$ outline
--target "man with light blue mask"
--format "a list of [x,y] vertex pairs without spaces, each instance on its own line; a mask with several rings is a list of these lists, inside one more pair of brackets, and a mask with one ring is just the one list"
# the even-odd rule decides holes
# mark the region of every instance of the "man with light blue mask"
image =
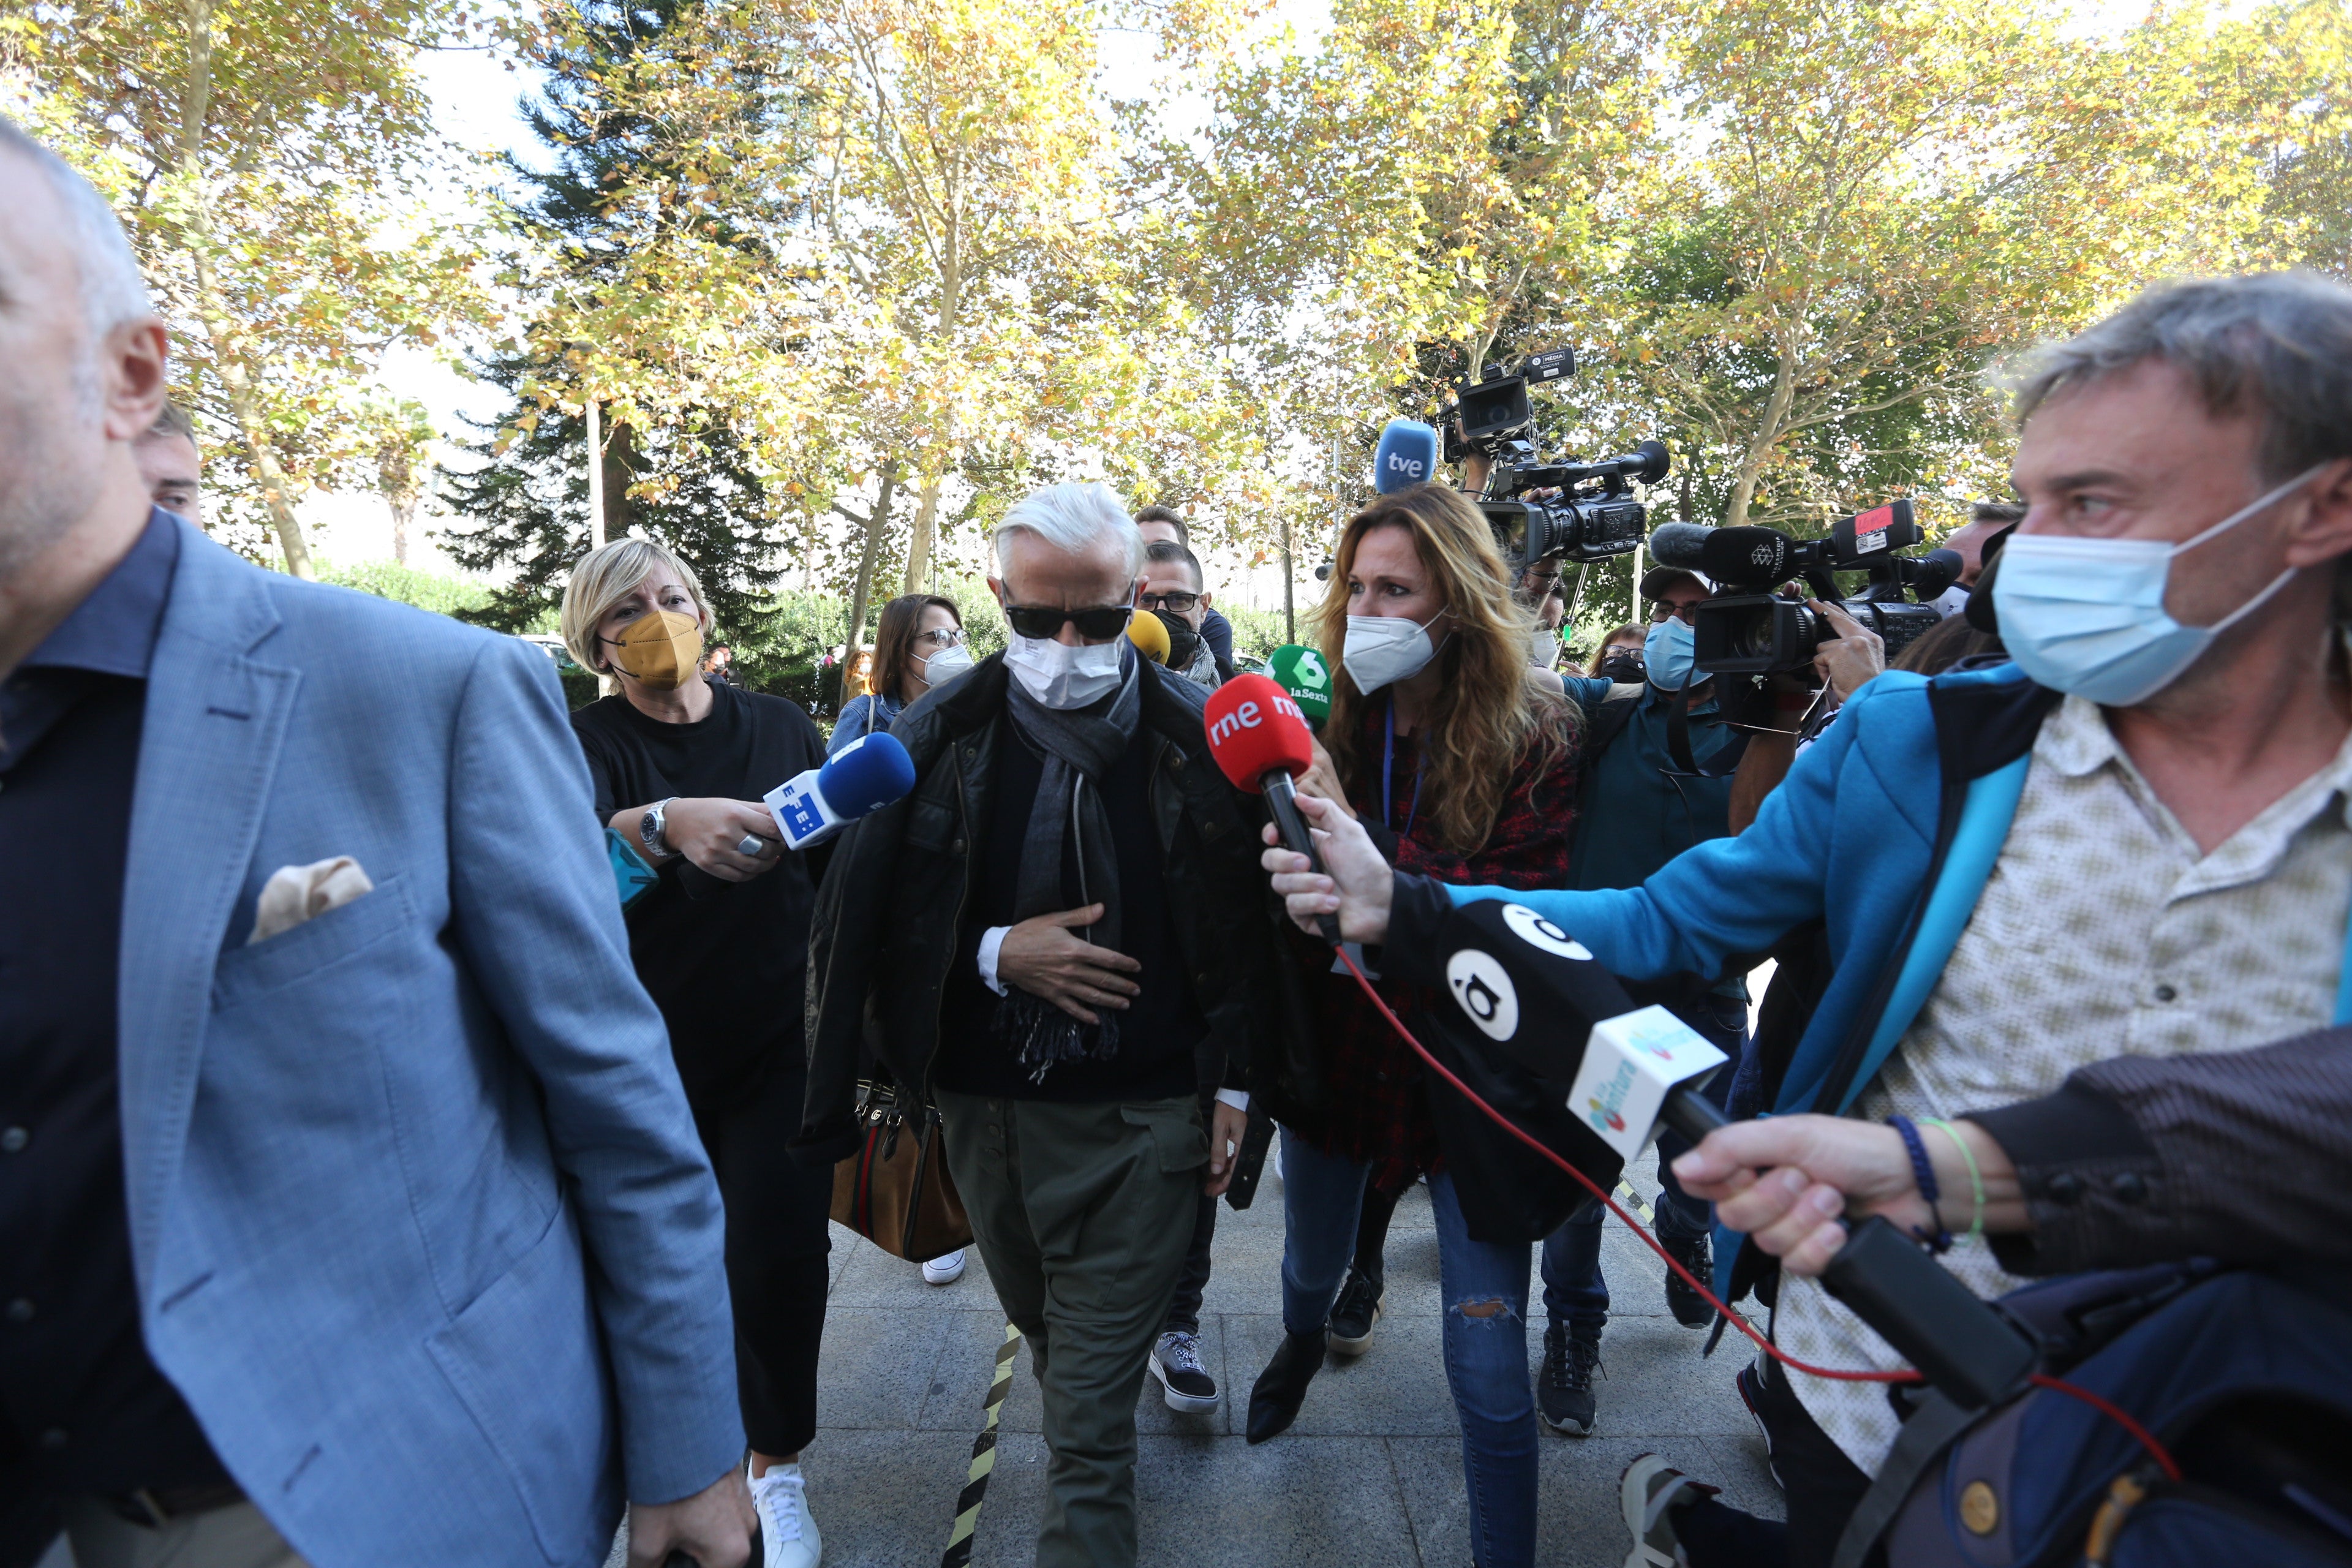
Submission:
[[[1708,972],[1817,921],[1830,950],[1801,1035],[1765,1068],[1772,1108],[1892,1119],[1907,1137],[1943,1138],[1937,1122],[2058,1088],[2072,1069],[2105,1057],[2239,1050],[2352,1017],[2346,931],[2352,906],[2352,704],[2338,587],[2352,552],[2352,290],[2304,274],[2189,282],[2154,290],[2044,357],[2023,385],[2013,481],[2029,510],[1975,595],[1972,616],[1991,609],[2014,663],[1924,679],[1897,669],[1864,687],[1738,837],[1702,845],[1631,891],[1506,895],[1559,921],[1620,974]],[[1625,1485],[1639,1548],[1671,1560],[1822,1562],[1895,1439],[1898,1419],[1881,1392],[1774,1369],[1755,1392],[1789,1507],[1785,1527],[1725,1510],[1654,1458],[1637,1462]],[[1444,908],[1484,890],[1433,888],[1373,868],[1335,813],[1324,814],[1347,936],[1409,955]],[[1772,1327],[1781,1346],[1816,1366],[1894,1369],[1900,1359],[1810,1279],[1780,1280]],[[2162,1181],[2076,1178],[2026,1195],[2040,1226],[2174,1201]],[[1980,1297],[2017,1287],[1972,1226],[1941,1258]],[[1276,884],[1307,919],[1340,902],[1285,864]],[[1751,1249],[1719,1260],[1718,1287],[1734,1293],[1764,1278],[1767,1260]]]
[[[1696,571],[1661,564],[1645,573],[1638,587],[1652,609],[1644,647],[1647,680],[1629,687],[1596,678],[1565,678],[1587,721],[1580,808],[1571,845],[1571,889],[1633,888],[1686,848],[1727,835],[1732,774],[1746,738],[1723,721],[1711,681],[1694,669],[1693,623],[1696,607],[1715,595],[1714,584]],[[1594,1205],[1547,1237],[1541,1259],[1548,1326],[1545,1367],[1538,1384],[1538,1414],[1551,1431],[1589,1436],[1598,1417],[1594,1382],[1611,1299],[1600,1261],[1603,1210]],[[1633,989],[1637,1002],[1663,1004],[1737,1060],[1746,1038],[1748,1003],[1742,973],[1721,976],[1678,975]],[[1704,1278],[1710,1266],[1710,1205],[1684,1193],[1669,1173],[1655,1210],[1659,1237],[1685,1266]],[[1668,1308],[1685,1327],[1706,1328],[1716,1315],[1698,1294],[1669,1272],[1664,1275]],[[1717,1087],[1718,1100],[1732,1080],[1727,1073]]]

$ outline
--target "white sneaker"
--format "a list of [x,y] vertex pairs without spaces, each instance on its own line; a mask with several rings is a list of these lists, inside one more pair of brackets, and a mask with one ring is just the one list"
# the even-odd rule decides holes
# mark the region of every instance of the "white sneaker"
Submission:
[[946,1286],[961,1279],[965,1270],[965,1253],[961,1248],[952,1252],[924,1262],[921,1266],[922,1276],[926,1282],[933,1286]]
[[760,1521],[764,1547],[763,1568],[818,1568],[822,1549],[819,1531],[807,1509],[804,1477],[798,1463],[773,1465],[762,1475],[750,1480],[750,1489]]
[[1216,1384],[1200,1362],[1197,1335],[1183,1331],[1168,1331],[1160,1336],[1146,1368],[1161,1385],[1165,1403],[1170,1409],[1187,1414],[1202,1414],[1216,1409],[1220,1397]]

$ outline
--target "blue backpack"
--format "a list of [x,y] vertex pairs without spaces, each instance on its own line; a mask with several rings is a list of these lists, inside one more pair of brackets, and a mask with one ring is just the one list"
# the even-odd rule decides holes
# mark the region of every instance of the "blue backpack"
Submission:
[[2039,1386],[1991,1410],[1966,1411],[1931,1391],[1916,1396],[1897,1443],[1841,1540],[1834,1568],[1860,1568],[1877,1545],[1894,1568],[2352,1568],[2352,1308],[2343,1270],[2304,1279],[2194,1263],[2056,1279],[2008,1295],[2000,1305],[2043,1342],[2043,1369],[2106,1399],[2143,1425],[2170,1451],[2182,1476],[2169,1480],[2126,1428],[2081,1399]]

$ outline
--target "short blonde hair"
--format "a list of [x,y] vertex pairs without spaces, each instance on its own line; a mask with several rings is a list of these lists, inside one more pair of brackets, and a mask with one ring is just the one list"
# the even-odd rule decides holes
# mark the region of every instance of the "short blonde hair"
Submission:
[[601,674],[607,672],[597,653],[596,627],[614,605],[642,584],[656,567],[668,566],[686,588],[707,634],[713,619],[694,570],[683,560],[658,542],[625,537],[594,550],[575,564],[565,591],[559,624],[560,635],[573,658],[585,669]]

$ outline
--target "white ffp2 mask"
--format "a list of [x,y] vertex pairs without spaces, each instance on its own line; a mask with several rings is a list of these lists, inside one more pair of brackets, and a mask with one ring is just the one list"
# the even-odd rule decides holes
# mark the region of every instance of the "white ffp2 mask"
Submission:
[[1433,659],[1437,650],[1426,628],[1435,621],[1418,625],[1402,616],[1368,616],[1349,615],[1343,644],[1342,663],[1360,691],[1367,696],[1388,685],[1413,678]]
[[1003,660],[1033,699],[1045,707],[1064,710],[1087,707],[1116,690],[1121,679],[1120,650],[1128,642],[1123,637],[1101,645],[1073,646],[1050,638],[1032,638],[1012,633]]

